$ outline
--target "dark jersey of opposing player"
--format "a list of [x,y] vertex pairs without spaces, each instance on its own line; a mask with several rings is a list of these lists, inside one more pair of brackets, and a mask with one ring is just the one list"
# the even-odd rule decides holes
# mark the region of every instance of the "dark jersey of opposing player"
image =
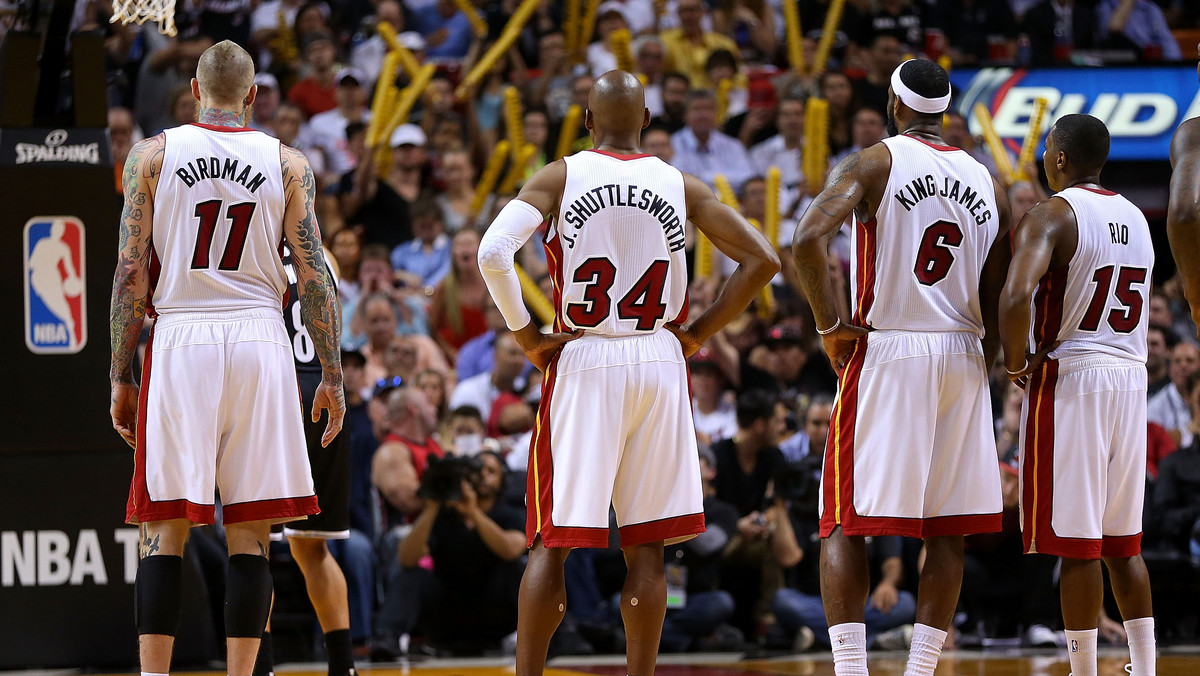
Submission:
[[[291,342],[302,396],[307,405],[311,405],[317,387],[321,381],[322,367],[311,337],[302,321],[301,306],[296,274],[294,269],[290,250],[285,246],[283,250],[283,263],[288,285],[286,304],[283,311],[285,323]],[[331,283],[331,291],[336,294],[336,282],[331,270],[328,276]]]

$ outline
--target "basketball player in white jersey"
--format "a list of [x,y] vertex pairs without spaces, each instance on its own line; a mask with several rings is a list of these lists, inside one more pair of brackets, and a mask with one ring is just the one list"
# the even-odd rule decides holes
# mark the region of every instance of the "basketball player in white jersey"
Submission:
[[[942,117],[950,102],[950,85],[944,69],[927,60],[908,60],[892,72],[889,102],[890,138],[846,158],[833,170],[823,191],[802,217],[792,251],[827,354],[840,373],[839,390],[826,446],[821,503],[821,587],[838,676],[867,675],[864,615],[869,587],[864,536],[899,535],[924,539],[927,556],[920,578],[917,615],[905,676],[932,676],[957,603],[963,568],[963,535],[1000,531],[1002,502],[987,375],[998,351],[997,306],[1009,259],[1009,207],[1005,192],[979,162],[941,140]],[[827,241],[854,215],[852,285],[853,317],[839,317],[827,273]]]
[[1109,153],[1109,134],[1103,122],[1093,116],[1074,114],[1059,119],[1047,135],[1044,165],[1050,186],[1057,194],[1028,211],[1015,230],[1013,259],[1000,304],[1000,325],[1008,376],[1026,387],[1020,438],[1022,528],[1026,552],[1062,556],[1061,601],[1073,676],[1097,676],[1097,621],[1103,600],[1102,559],[1107,566],[1129,638],[1133,676],[1155,675],[1155,645],[1150,584],[1140,550],[1146,463],[1146,371],[1148,311],[1154,252],[1147,221],[1136,205],[1099,185],[1099,175]]
[[[740,313],[780,268],[773,247],[738,213],[720,203],[703,183],[640,151],[640,134],[650,121],[641,84],[628,72],[610,71],[599,78],[590,92],[585,122],[595,148],[555,162],[537,172],[497,217],[480,244],[479,263],[490,292],[531,362],[546,374],[529,460],[527,539],[531,549],[520,592],[516,676],[538,676],[543,672],[550,638],[561,621],[566,601],[563,566],[571,547],[607,547],[609,504],[615,509],[628,572],[620,604],[627,635],[628,675],[647,676],[653,674],[666,606],[663,546],[689,539],[704,531],[701,483],[685,361],[709,337]],[[684,224],[689,219],[739,266],[715,302],[686,329],[687,289]],[[553,218],[545,243],[555,291],[555,334],[542,334],[524,306],[512,257],[549,214]]]
[[[266,556],[270,525],[302,518],[318,510],[304,444],[296,374],[282,310],[286,280],[279,250],[285,241],[293,253],[304,322],[324,370],[311,413],[330,412],[323,440],[327,445],[339,431],[344,412],[337,298],[330,292],[313,205],[316,181],[302,154],[247,126],[256,91],[250,55],[228,40],[203,52],[191,89],[200,106],[199,123],[173,128],[133,146],[123,175],[125,195],[111,312],[113,426],[137,452],[126,520],[140,525],[140,561],[134,590],[142,674],[167,674],[180,611],[181,556],[191,525],[214,523],[213,492],[219,489],[230,557],[225,606],[228,674],[249,676],[270,605],[271,579]],[[131,364],[145,314],[158,315],[146,351],[140,390],[132,378]]]

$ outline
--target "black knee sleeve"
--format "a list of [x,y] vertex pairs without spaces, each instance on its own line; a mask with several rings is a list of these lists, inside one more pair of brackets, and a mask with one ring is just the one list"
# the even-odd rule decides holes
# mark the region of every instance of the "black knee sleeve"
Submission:
[[152,634],[174,636],[178,628],[181,612],[182,574],[182,560],[181,556],[153,555],[142,559],[139,564],[135,580],[135,621],[139,635]]
[[229,570],[226,584],[225,619],[226,636],[232,638],[260,638],[265,627],[269,615],[272,592],[272,579],[270,573],[268,560],[263,556],[247,554],[237,554],[229,556]]

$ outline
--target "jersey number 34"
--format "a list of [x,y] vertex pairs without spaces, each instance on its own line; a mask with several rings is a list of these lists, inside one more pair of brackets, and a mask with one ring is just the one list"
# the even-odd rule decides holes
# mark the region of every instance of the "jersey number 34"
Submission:
[[[600,325],[610,314],[612,302],[609,294],[616,278],[616,268],[608,258],[593,257],[586,260],[574,271],[573,282],[586,284],[582,302],[568,303],[566,313],[573,325],[579,328],[593,328]],[[649,331],[654,329],[657,322],[666,315],[667,308],[662,299],[670,261],[656,259],[617,303],[618,318],[636,320],[636,330]]]

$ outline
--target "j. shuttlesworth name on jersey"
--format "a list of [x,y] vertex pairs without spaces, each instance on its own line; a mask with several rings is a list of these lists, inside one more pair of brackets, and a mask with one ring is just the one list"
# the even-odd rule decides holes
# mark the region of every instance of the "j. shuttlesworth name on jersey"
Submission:
[[239,170],[239,159],[210,157],[197,159],[187,162],[186,166],[178,168],[175,173],[189,188],[194,186],[199,181],[209,179],[224,179],[234,181],[248,188],[254,194],[267,178],[248,164],[241,165]]
[[929,197],[938,196],[958,202],[967,208],[975,219],[976,225],[984,225],[992,216],[986,200],[977,189],[963,184],[960,180],[945,176],[940,184],[933,176],[928,174],[924,177],[915,179],[901,187],[895,194],[895,200],[909,212],[919,202]]
[[[685,239],[682,219],[672,205],[649,189],[640,189],[635,185],[606,184],[585,192],[564,209],[564,223],[573,226],[575,230],[581,229],[589,218],[603,209],[611,207],[630,207],[642,210],[654,217],[661,224],[667,240],[669,251],[673,253],[685,249]],[[575,242],[572,232],[559,232],[572,249]]]

